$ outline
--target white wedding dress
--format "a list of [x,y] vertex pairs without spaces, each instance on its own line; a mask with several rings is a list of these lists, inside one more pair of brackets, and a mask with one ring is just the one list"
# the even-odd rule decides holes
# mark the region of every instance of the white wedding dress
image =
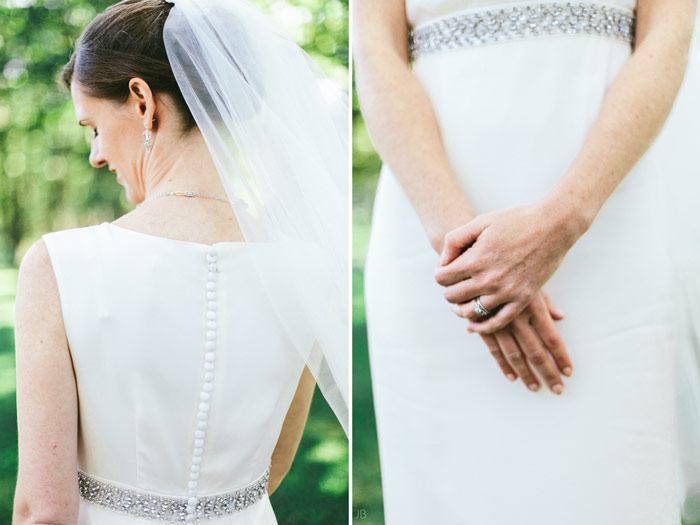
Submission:
[[[273,313],[259,275],[265,274],[282,298],[285,294],[284,269],[278,247],[264,243],[221,242],[209,245],[146,234],[105,222],[94,226],[65,230],[44,235],[58,284],[64,321],[77,382],[79,405],[79,460],[81,500],[79,516],[80,525],[128,525],[158,521],[186,523],[188,498],[195,497],[191,520],[197,522],[212,518],[223,525],[276,524],[276,520],[266,492],[271,455],[303,369],[304,363]],[[271,260],[269,271],[259,272],[253,261]]]
[[[390,524],[549,525],[680,525],[683,498],[679,471],[675,401],[676,392],[673,261],[667,254],[659,200],[664,161],[651,149],[625,178],[543,288],[566,317],[556,324],[573,360],[574,372],[559,397],[543,386],[535,393],[505,379],[479,336],[466,332],[466,321],[452,314],[432,273],[439,262],[414,211],[388,165],[383,165],[376,195],[365,273],[366,311],[386,521]],[[465,195],[477,214],[539,201],[568,169],[596,119],[605,91],[632,53],[626,38],[624,16],[632,16],[635,0],[620,0],[599,4],[573,2],[568,8],[595,14],[613,8],[618,17],[600,32],[575,31],[545,35],[507,36],[525,15],[534,32],[558,17],[551,3],[480,0],[406,0],[407,17],[416,34],[423,31],[412,69],[433,103],[450,163]],[[480,45],[462,45],[469,38],[491,39]],[[536,15],[537,6],[552,6],[548,13]],[[499,26],[498,14],[509,17]]]

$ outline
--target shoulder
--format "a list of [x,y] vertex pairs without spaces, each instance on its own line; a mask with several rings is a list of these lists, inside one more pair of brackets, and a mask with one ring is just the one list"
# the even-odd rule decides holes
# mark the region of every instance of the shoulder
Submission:
[[20,279],[25,278],[48,280],[55,279],[48,249],[43,237],[38,240],[28,249],[21,262],[19,272]]
[[60,302],[56,279],[48,249],[42,237],[32,245],[24,256],[20,265],[17,285],[16,308],[16,321],[25,315],[31,315],[42,314],[43,321],[49,321],[48,317],[56,317],[60,312]]

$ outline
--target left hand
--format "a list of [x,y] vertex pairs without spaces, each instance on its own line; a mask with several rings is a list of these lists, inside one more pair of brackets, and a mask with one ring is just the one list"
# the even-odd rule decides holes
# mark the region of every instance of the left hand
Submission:
[[478,296],[484,307],[494,313],[486,318],[473,318],[469,326],[470,330],[482,334],[488,334],[504,328],[535,298],[538,292],[558,267],[565,255],[581,234],[563,207],[551,207],[540,203],[532,205],[525,205],[481,215],[464,225],[453,230],[446,235],[441,263],[435,270],[435,280],[445,288],[444,296],[452,304],[469,303],[473,310],[473,301]]

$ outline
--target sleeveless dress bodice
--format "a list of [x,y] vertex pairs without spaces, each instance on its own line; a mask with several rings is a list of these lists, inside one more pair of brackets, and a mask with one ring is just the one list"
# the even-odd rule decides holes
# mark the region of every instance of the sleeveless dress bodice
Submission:
[[[57,281],[65,327],[77,383],[79,406],[78,469],[102,483],[180,499],[229,492],[263,478],[304,364],[271,309],[252,253],[269,251],[270,260],[282,259],[271,244],[222,242],[211,245],[175,240],[134,231],[105,222],[99,225],[44,234]],[[105,506],[105,496],[93,495],[95,502],[81,501],[80,524],[140,524],[142,518],[101,508]],[[242,511],[220,516],[221,523],[276,523],[266,493],[261,489],[256,502]],[[280,279],[280,294],[285,285]]]

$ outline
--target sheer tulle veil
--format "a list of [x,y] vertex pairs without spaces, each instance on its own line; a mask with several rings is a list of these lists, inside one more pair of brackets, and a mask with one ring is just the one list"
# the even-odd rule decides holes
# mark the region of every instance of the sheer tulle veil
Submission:
[[176,80],[204,138],[233,207],[246,242],[256,244],[250,250],[275,312],[284,325],[292,344],[312,372],[319,387],[343,427],[348,433],[349,305],[348,219],[349,205],[348,107],[346,94],[327,78],[300,47],[246,0],[175,0],[164,26],[164,43]]
[[677,387],[677,426],[680,443],[680,483],[684,497],[683,508],[684,520],[688,523],[700,523],[700,206],[697,201],[700,196],[700,10],[698,10],[685,78],[668,119],[650,150],[658,161],[661,204],[666,230],[666,246],[649,246],[654,250],[666,250],[670,257],[673,270],[673,331],[671,335],[676,353]]

